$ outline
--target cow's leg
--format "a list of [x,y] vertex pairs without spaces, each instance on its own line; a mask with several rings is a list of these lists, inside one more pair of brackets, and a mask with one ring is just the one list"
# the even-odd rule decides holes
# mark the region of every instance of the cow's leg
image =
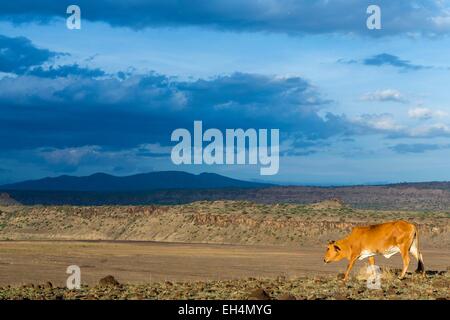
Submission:
[[400,276],[400,279],[403,279],[407,271],[409,265],[410,259],[409,252],[409,248],[404,246],[403,245],[400,249],[402,257],[403,263],[403,267],[402,272]]
[[358,257],[351,257],[349,260],[349,265],[348,263],[347,269],[344,276],[344,282],[347,281],[351,270],[357,258]]
[[409,250],[410,253],[414,256],[418,263],[417,270],[416,268],[416,273],[420,273],[424,276],[425,272],[422,254],[419,252],[418,245],[418,237],[416,232],[415,237]]

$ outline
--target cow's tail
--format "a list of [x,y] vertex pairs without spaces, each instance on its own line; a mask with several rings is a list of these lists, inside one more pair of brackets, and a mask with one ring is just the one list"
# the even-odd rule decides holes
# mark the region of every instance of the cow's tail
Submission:
[[419,236],[417,226],[414,226],[414,236],[410,249],[410,251],[418,261],[418,265],[416,270],[416,274],[417,273],[425,274],[425,270],[423,258],[419,248]]

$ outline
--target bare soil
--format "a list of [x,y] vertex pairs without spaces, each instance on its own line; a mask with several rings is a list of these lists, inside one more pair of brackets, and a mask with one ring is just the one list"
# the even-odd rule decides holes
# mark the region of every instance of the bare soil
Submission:
[[[374,298],[413,299],[449,298],[450,276],[446,269],[450,264],[450,250],[422,249],[428,270],[435,270],[424,277],[412,274],[416,266],[414,261],[410,264],[408,278],[400,282],[397,278],[401,262],[398,255],[390,259],[379,258],[377,264],[382,266],[388,276],[382,280],[383,290],[369,290],[358,272],[366,266],[361,261],[355,267],[351,281],[344,285],[339,277],[345,266],[344,262],[326,265],[322,263],[323,247],[289,247],[140,242],[56,241],[2,241],[0,245],[0,299],[181,299],[250,299],[252,290],[259,288],[266,290],[271,298],[280,298],[289,294],[298,299],[355,299]],[[68,290],[63,288],[67,279],[66,268],[74,264],[81,268],[82,290]],[[97,285],[99,280],[110,274],[122,285],[106,288]]]
[[[57,285],[65,285],[66,269],[69,265],[77,265],[82,269],[82,282],[93,286],[103,276],[112,275],[121,283],[139,283],[151,281],[219,280],[252,277],[275,277],[279,276],[294,277],[322,274],[336,274],[345,270],[345,262],[324,265],[323,260],[324,247],[294,247],[196,244],[120,241],[3,241],[0,245],[0,285],[17,285],[50,281]],[[422,248],[427,269],[445,271],[450,264],[450,250]],[[401,260],[398,254],[390,259],[378,258],[377,263],[381,266],[401,268]],[[412,258],[409,271],[414,271],[416,264]],[[360,266],[365,264],[360,262]]]

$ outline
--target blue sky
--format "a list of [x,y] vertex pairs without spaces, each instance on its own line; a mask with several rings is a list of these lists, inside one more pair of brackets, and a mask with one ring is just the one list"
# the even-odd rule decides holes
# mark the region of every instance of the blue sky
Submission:
[[[350,184],[410,181],[450,180],[450,94],[448,87],[450,76],[450,1],[339,1],[224,1],[133,1],[131,6],[122,1],[18,1],[0,3],[0,179],[0,183],[64,174],[85,175],[100,171],[120,175],[159,170],[210,171],[237,178],[299,184]],[[279,174],[269,177],[259,176],[259,166],[174,166],[170,160],[170,133],[177,128],[192,128],[193,120],[202,120],[205,127],[225,128],[280,128],[281,157]],[[382,16],[382,29],[369,31],[366,27],[366,8],[371,3],[380,5]],[[81,8],[82,30],[68,30],[65,25],[67,4],[78,4]]]

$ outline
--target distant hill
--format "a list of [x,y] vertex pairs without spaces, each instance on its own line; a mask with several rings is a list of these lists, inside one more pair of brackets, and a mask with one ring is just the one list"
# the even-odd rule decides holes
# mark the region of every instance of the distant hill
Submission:
[[407,188],[428,189],[445,190],[450,190],[450,182],[448,181],[432,181],[430,182],[408,182],[392,184],[389,185],[390,187]]
[[164,171],[120,177],[99,173],[84,177],[64,176],[23,182],[0,186],[0,191],[9,194],[3,197],[3,203],[9,203],[14,200],[24,205],[126,205],[177,204],[189,203],[197,201],[238,200],[269,204],[278,203],[318,204],[312,205],[310,209],[315,210],[332,207],[347,206],[364,209],[435,211],[450,212],[450,182],[432,182],[404,183],[385,185],[365,185],[333,187],[279,186],[255,182],[242,181],[215,174],[205,173],[197,175],[174,171]]
[[52,191],[91,192],[141,192],[154,190],[177,189],[205,189],[228,188],[257,188],[271,186],[268,184],[244,181],[230,178],[216,174],[210,173],[202,173],[197,175],[179,171],[160,171],[120,177],[102,173],[98,173],[88,176],[81,177],[64,175],[57,177],[49,177],[37,180],[32,180],[0,186],[0,190],[44,191]]

